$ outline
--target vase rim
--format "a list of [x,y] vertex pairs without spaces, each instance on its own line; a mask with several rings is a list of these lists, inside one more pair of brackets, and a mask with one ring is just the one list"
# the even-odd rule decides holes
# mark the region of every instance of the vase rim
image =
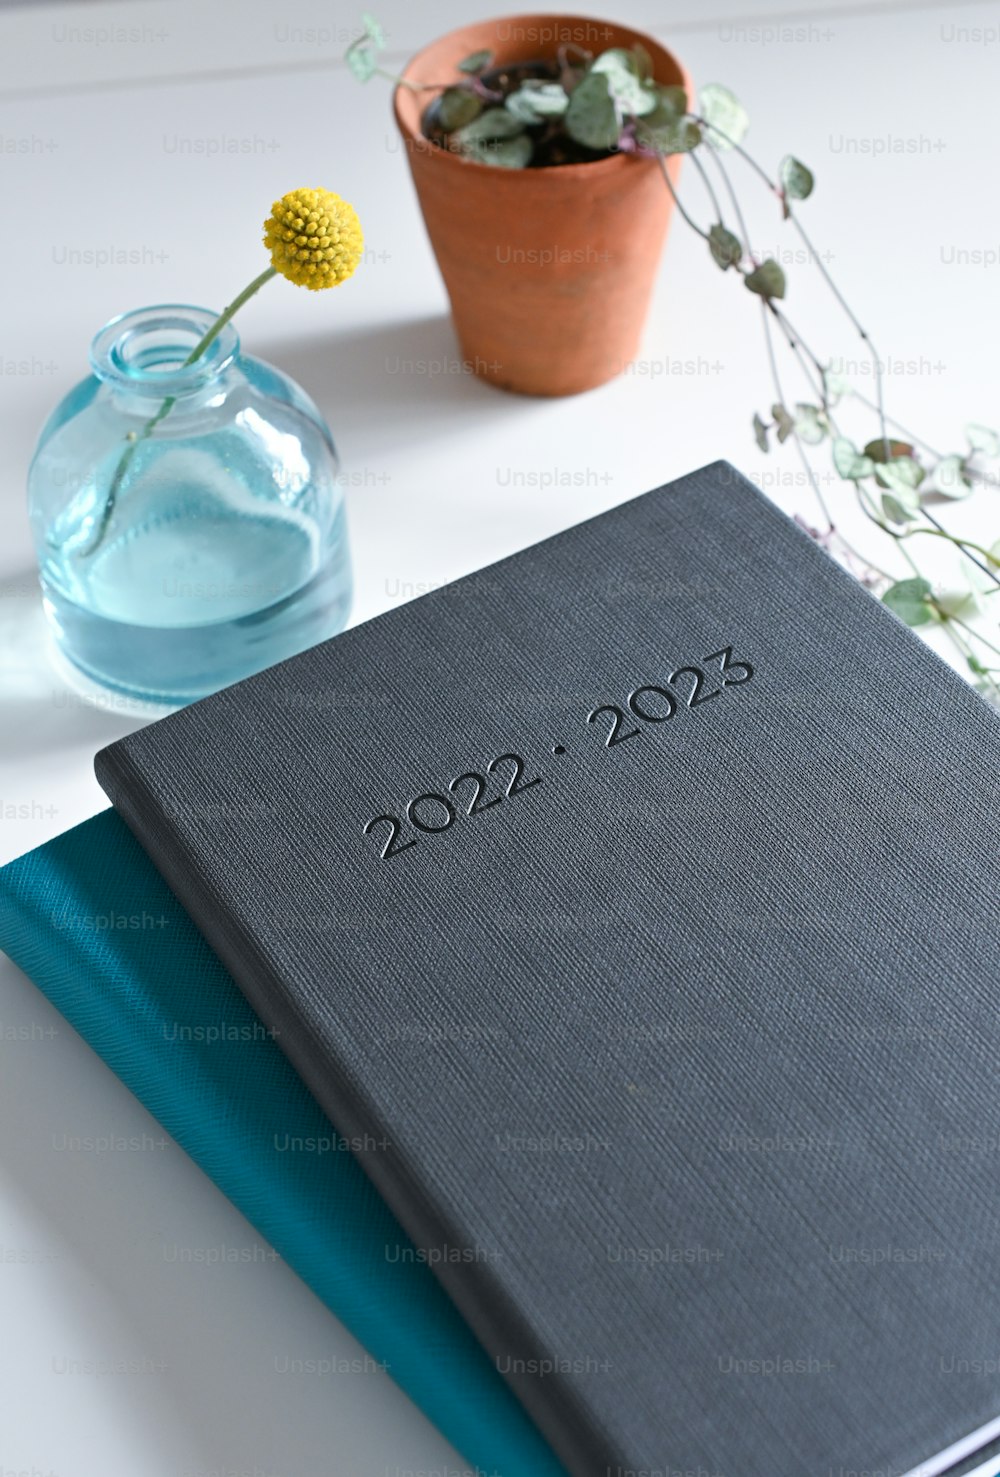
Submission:
[[139,393],[174,397],[200,390],[229,367],[240,351],[239,335],[231,323],[225,326],[195,363],[186,366],[183,361],[217,319],[217,311],[195,305],[174,303],[148,306],[126,311],[111,319],[94,337],[90,351],[90,365],[99,379]]

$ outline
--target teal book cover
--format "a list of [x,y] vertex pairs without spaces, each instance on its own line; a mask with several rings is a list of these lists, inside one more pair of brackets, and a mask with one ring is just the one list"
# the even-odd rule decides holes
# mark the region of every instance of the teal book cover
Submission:
[[[319,1155],[282,1152],[286,1138],[336,1138],[335,1130],[117,814],[108,810],[0,869],[0,945],[247,1218],[359,1340],[471,1464],[498,1477],[566,1477],[561,1467],[425,1263],[405,1255],[412,1245],[345,1144]],[[163,923],[158,928],[95,928],[93,920],[110,915],[150,915]]]

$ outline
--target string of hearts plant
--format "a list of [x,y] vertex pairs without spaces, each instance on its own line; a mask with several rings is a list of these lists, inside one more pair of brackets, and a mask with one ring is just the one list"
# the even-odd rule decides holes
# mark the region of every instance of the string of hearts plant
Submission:
[[[715,266],[742,286],[759,304],[774,400],[767,413],[753,415],[753,434],[762,452],[790,440],[796,446],[819,510],[822,527],[798,520],[910,626],[943,630],[961,654],[983,696],[1000,706],[1000,648],[971,623],[984,612],[984,599],[1000,592],[1000,538],[988,548],[949,529],[940,514],[949,501],[967,498],[977,489],[999,487],[1000,434],[986,426],[968,424],[964,450],[941,452],[888,415],[885,407],[883,362],[870,335],[845,299],[799,217],[798,206],[814,192],[812,171],[789,154],[773,175],[743,146],[749,116],[732,92],[717,83],[704,86],[695,109],[681,87],[656,84],[645,50],[613,48],[595,54],[573,44],[562,46],[555,61],[494,68],[491,53],[482,51],[460,62],[456,79],[419,87],[378,64],[386,39],[376,20],[365,15],[363,32],[346,50],[347,65],[360,81],[379,75],[401,86],[431,94],[422,125],[429,140],[470,160],[506,169],[527,169],[604,158],[615,152],[656,158],[681,218],[704,242]],[[785,310],[789,282],[779,261],[754,254],[729,161],[736,160],[773,199],[871,359],[874,399],[862,395],[807,343]],[[849,489],[868,522],[899,551],[910,572],[899,580],[852,546],[837,524],[811,460],[822,447],[829,454],[836,479]],[[926,539],[944,541],[959,552],[969,579],[959,590],[936,587],[917,560]],[[702,225],[678,196],[663,161],[672,154],[687,154],[705,190],[712,218]],[[784,392],[776,339],[808,388],[805,398],[790,403]],[[871,436],[859,446],[842,425],[848,404],[869,416]]]

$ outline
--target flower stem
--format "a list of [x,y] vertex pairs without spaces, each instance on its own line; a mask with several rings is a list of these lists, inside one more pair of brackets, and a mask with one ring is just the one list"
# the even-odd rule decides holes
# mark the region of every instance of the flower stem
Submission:
[[[940,455],[889,417],[885,411],[883,365],[871,336],[853,311],[793,209],[782,188],[745,148],[703,117],[693,113],[688,116],[733,149],[781,203],[786,218],[798,234],[830,292],[869,352],[874,374],[876,397],[874,403],[854,391],[859,401],[877,414],[884,459],[891,460],[888,424],[895,424],[914,445],[920,445],[933,455]],[[766,304],[821,404],[833,435],[840,434],[830,403],[826,370],[777,303],[767,298]],[[952,543],[959,553],[990,579],[996,591],[1000,589],[996,555],[973,542],[950,533],[927,507],[923,513],[933,528],[910,531],[934,533]],[[716,149],[712,153],[737,215],[747,253],[750,257],[748,237],[730,175]],[[662,155],[658,155],[659,164],[682,217],[707,241],[708,234],[687,213],[668,179]],[[900,537],[866,507],[865,512],[875,524],[899,542]],[[724,225],[717,198],[708,183],[705,171],[699,164],[699,171],[709,190],[715,212]],[[775,385],[777,378],[773,347],[767,344]],[[800,441],[795,437],[800,458],[809,465]],[[810,480],[822,507],[823,503],[814,475]],[[747,273],[741,263],[736,265],[736,272],[746,280]],[[997,481],[979,473],[980,480],[988,483]],[[815,380],[807,360],[815,367]],[[832,521],[824,506],[824,513],[833,528]]]
[[747,150],[737,141],[731,138],[715,125],[693,113],[694,121],[713,132],[754,170],[767,187],[781,203],[786,218],[791,222],[832,294],[868,350],[873,366],[876,391],[876,409],[880,426],[880,436],[886,461],[890,459],[889,441],[884,403],[884,391],[882,362],[869,334],[852,310],[792,208],[786,195],[779,185]]
[[[91,556],[101,544],[109,526],[127,471],[140,444],[152,434],[156,427],[170,412],[176,402],[176,396],[168,396],[139,433],[131,432],[112,479],[92,540],[82,552],[85,556]],[[250,283],[222,312],[183,362],[181,368],[189,367],[199,359],[239,309],[268,281],[277,274],[274,266],[268,268]]]
[[182,367],[187,367],[197,361],[235,314],[264,284],[277,274],[277,269],[272,266],[266,269],[245,288],[223,311],[185,360]]
[[705,168],[698,156],[697,151],[692,151],[690,155],[691,161],[698,171],[711,202],[715,218],[721,225],[725,226],[725,221],[716,192]]
[[[831,534],[835,529],[834,522],[820,487],[813,467],[806,453],[797,429],[793,428],[792,435],[808,482],[823,516],[826,520],[828,530]],[[761,300],[763,329],[773,385],[779,404],[785,404],[772,338],[768,302]]]
[[670,176],[663,154],[657,151],[655,157],[669,193],[677,210],[688,226],[706,242],[710,240],[709,233],[699,226],[687,210],[678,195]]

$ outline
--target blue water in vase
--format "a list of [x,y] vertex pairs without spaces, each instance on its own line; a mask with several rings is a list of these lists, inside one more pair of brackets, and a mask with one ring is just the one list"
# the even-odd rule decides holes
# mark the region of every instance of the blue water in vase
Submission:
[[[180,367],[212,316],[203,310],[164,307],[127,315],[99,334],[91,355],[96,373],[67,396],[44,429],[30,476],[30,501],[46,614],[62,654],[93,683],[146,701],[175,706],[196,699],[333,635],[345,625],[351,600],[350,560],[343,500],[332,439],[316,408],[297,386],[270,366],[239,354],[235,333],[228,328],[196,367]],[[169,394],[174,404],[150,433],[149,424]]]

